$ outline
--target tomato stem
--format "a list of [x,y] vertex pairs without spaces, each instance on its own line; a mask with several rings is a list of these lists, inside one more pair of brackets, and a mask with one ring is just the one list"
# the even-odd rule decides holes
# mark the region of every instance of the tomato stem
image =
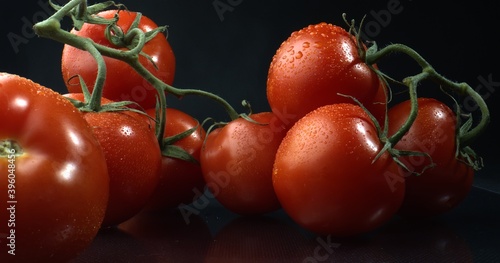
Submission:
[[[424,71],[414,76],[405,78],[402,82],[408,85],[411,104],[411,110],[409,116],[405,122],[396,133],[391,136],[388,140],[391,144],[391,145],[395,145],[409,130],[413,124],[417,116],[418,112],[418,105],[417,86],[420,81],[428,77],[428,73]],[[385,125],[385,132],[389,128]]]
[[410,115],[408,119],[400,131],[393,135],[389,140],[393,145],[399,141],[408,130],[416,117],[418,106],[416,100],[416,88],[420,82],[427,79],[435,82],[443,87],[463,96],[470,96],[477,104],[481,112],[481,119],[477,125],[471,129],[457,135],[460,149],[463,149],[472,144],[473,141],[484,132],[488,125],[490,120],[490,115],[489,110],[484,100],[471,86],[464,82],[460,83],[454,82],[446,78],[437,72],[423,57],[410,47],[402,44],[391,44],[375,52],[367,54],[365,59],[367,64],[372,65],[376,63],[381,59],[392,53],[402,53],[407,55],[413,59],[422,69],[421,73],[411,77],[406,78],[403,82],[410,90],[410,97],[412,100],[412,107]]
[[[35,33],[40,36],[47,37],[52,39],[75,47],[86,51],[90,53],[96,61],[98,70],[96,80],[90,101],[86,107],[93,111],[99,111],[101,108],[101,102],[102,92],[106,74],[106,66],[102,56],[95,44],[91,39],[83,38],[77,36],[61,29],[60,21],[65,14],[80,3],[81,0],[72,0],[66,5],[51,16],[45,20],[38,23],[33,26]],[[72,8],[68,8],[69,5]]]
[[[159,110],[161,111],[157,135],[160,143],[163,138],[164,130],[166,102],[165,92],[171,93],[178,97],[182,97],[188,95],[200,95],[211,99],[221,104],[225,109],[229,116],[232,120],[241,116],[229,103],[219,96],[204,90],[192,89],[182,89],[176,88],[163,82],[146,69],[139,61],[139,57],[145,44],[149,40],[143,31],[133,26],[123,37],[123,43],[132,43],[133,46],[127,46],[128,50],[124,51],[98,44],[90,39],[77,36],[61,29],[60,22],[66,15],[72,15],[74,25],[81,27],[83,22],[92,23],[106,23],[91,16],[91,14],[115,4],[111,1],[101,4],[97,4],[93,6],[95,8],[87,8],[87,2],[84,0],[72,0],[61,7],[56,7],[57,11],[50,17],[45,20],[35,24],[33,28],[36,34],[89,52],[95,59],[98,66],[98,72],[95,84],[88,107],[90,110],[97,111],[101,110],[101,104],[100,104],[106,73],[106,66],[104,62],[103,56],[114,58],[126,62],[147,81],[154,86],[158,93]],[[105,36],[112,42],[111,37],[112,33]],[[107,25],[112,25],[113,20],[109,20]]]

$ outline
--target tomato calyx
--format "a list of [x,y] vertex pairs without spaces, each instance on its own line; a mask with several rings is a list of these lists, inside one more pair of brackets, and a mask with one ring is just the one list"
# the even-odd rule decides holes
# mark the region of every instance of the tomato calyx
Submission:
[[77,76],[80,80],[80,84],[82,88],[82,93],[85,99],[82,101],[66,96],[64,97],[68,100],[81,112],[97,112],[95,113],[104,112],[112,112],[129,111],[141,114],[151,119],[156,122],[156,119],[151,117],[143,111],[135,108],[129,107],[129,105],[133,105],[138,106],[137,102],[129,101],[122,101],[112,102],[104,104],[99,103],[97,106],[91,104],[92,100],[92,95],[81,77]]
[[[426,170],[435,166],[435,164],[432,160],[432,157],[428,153],[416,151],[405,151],[397,149],[393,147],[400,139],[399,135],[388,136],[388,128],[389,126],[387,121],[388,119],[386,115],[384,127],[383,125],[382,127],[374,115],[357,99],[355,97],[343,94],[337,94],[340,96],[348,97],[354,101],[357,105],[363,109],[373,123],[378,134],[379,139],[383,146],[372,161],[372,164],[376,162],[384,153],[388,152],[394,161],[396,163],[407,172],[413,175],[417,176],[421,174]],[[420,156],[429,159],[429,164],[423,167],[420,171],[412,170],[403,162],[399,159],[406,156]],[[409,129],[409,127],[401,127],[399,132]],[[406,125],[410,125],[414,120],[410,120],[409,122],[407,121]],[[416,93],[413,94],[416,96]]]
[[10,139],[3,139],[5,140],[0,140],[0,157],[12,159],[12,157],[22,155],[24,151],[17,141]]
[[164,156],[178,159],[194,163],[199,164],[199,161],[190,154],[184,149],[181,147],[174,145],[174,143],[187,137],[194,133],[199,127],[199,123],[198,125],[185,131],[180,133],[173,136],[165,137],[162,142],[160,146],[163,157]]

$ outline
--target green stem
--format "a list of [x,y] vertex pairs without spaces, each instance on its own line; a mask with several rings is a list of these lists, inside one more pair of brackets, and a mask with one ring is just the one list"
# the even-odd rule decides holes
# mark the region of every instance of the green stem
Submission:
[[478,106],[480,110],[481,114],[481,118],[479,122],[471,129],[461,134],[459,140],[459,145],[463,148],[472,144],[474,140],[482,134],[486,129],[489,124],[490,120],[490,112],[488,108],[486,103],[479,93],[473,89],[470,85],[464,82],[458,83],[449,80],[435,72],[431,77],[435,82],[463,96],[470,96],[475,102]]
[[104,60],[102,56],[99,52],[95,47],[95,46],[90,43],[85,43],[86,50],[93,56],[96,61],[97,65],[97,74],[96,79],[91,96],[89,103],[89,109],[96,112],[101,109],[101,101],[106,74],[106,65]]
[[221,97],[215,94],[203,90],[195,89],[182,89],[176,88],[167,84],[165,87],[166,87],[167,92],[171,93],[179,97],[182,97],[188,95],[196,95],[206,97],[217,102],[222,105],[226,112],[229,116],[231,120],[237,119],[240,115],[230,104]]
[[195,89],[182,89],[176,88],[163,82],[146,69],[143,65],[136,60],[132,60],[127,57],[122,58],[129,64],[145,79],[151,84],[155,87],[174,95],[178,97],[183,97],[189,95],[197,95],[206,97],[211,99],[221,104],[232,120],[239,118],[239,113],[226,101],[218,95],[203,90]]
[[[417,116],[418,112],[418,105],[417,86],[420,81],[424,79],[428,76],[428,72],[423,72],[419,74],[412,77],[408,77],[402,81],[408,86],[411,104],[411,110],[409,116],[405,122],[396,133],[391,136],[388,140],[393,146],[394,145],[401,140],[403,136],[407,133],[413,124]],[[386,127],[387,129],[387,124]]]
[[140,63],[138,59],[134,59],[133,57],[126,57],[122,60],[126,62],[133,68],[147,81],[156,89],[159,95],[160,114],[159,115],[160,119],[159,121],[160,129],[158,134],[158,138],[160,145],[164,145],[162,144],[164,133],[164,128],[166,120],[165,112],[166,104],[166,97],[164,93],[164,89],[163,87],[164,83],[150,72]]
[[391,53],[397,52],[399,53],[403,53],[409,56],[413,59],[424,69],[429,68],[433,68],[421,55],[411,48],[405,45],[401,44],[391,44],[381,49],[376,52],[369,55],[367,53],[366,63],[370,65],[377,63],[381,58],[385,57]]
[[[229,103],[219,96],[206,91],[195,89],[182,89],[176,88],[163,82],[146,69],[138,60],[139,55],[145,43],[144,33],[139,29],[132,29],[126,37],[130,40],[138,36],[139,40],[135,47],[129,50],[125,51],[101,45],[94,42],[90,39],[80,37],[70,33],[61,29],[59,21],[61,20],[75,8],[80,5],[80,11],[86,9],[86,1],[82,0],[71,0],[49,18],[34,25],[34,30],[39,36],[51,39],[84,50],[91,52],[98,62],[105,56],[124,61],[133,67],[136,71],[159,91],[165,91],[179,97],[190,95],[198,95],[207,97],[221,104],[229,115],[231,119],[237,119],[240,115],[236,111]],[[106,75],[101,73],[95,83],[100,85],[102,81],[100,77]],[[106,67],[103,65],[98,66],[102,71]],[[101,59],[97,54],[96,49],[100,53]],[[99,91],[100,87],[94,87],[94,89]],[[93,106],[97,105],[97,102],[92,102]],[[160,101],[163,101],[162,96],[160,94]],[[96,94],[95,97],[99,96],[101,94]]]
[[[37,24],[33,27],[36,33],[40,36],[46,37],[75,47],[86,51],[90,53],[96,61],[97,65],[97,75],[95,83],[90,102],[88,107],[94,111],[99,111],[101,107],[101,100],[103,87],[106,75],[106,66],[103,58],[95,43],[90,39],[86,38],[82,38],[61,29],[59,20],[57,20],[57,15],[62,9],[61,9],[51,17]],[[76,2],[77,1],[73,1],[69,3]]]
[[412,109],[409,118],[403,127],[403,131],[397,133],[389,139],[391,142],[396,143],[401,139],[404,130],[409,129],[408,125],[414,121],[418,106],[414,97],[416,97],[416,91],[412,91],[421,81],[428,79],[448,89],[461,95],[468,95],[476,102],[480,109],[481,113],[481,120],[475,127],[464,133],[460,134],[459,143],[460,148],[464,148],[470,145],[476,138],[482,134],[489,124],[490,118],[489,110],[483,98],[466,83],[456,83],[446,78],[437,72],[423,57],[410,47],[402,44],[391,44],[371,54],[367,54],[366,63],[370,65],[377,63],[382,58],[392,53],[402,53],[407,55],[413,59],[422,69],[422,73],[406,79],[404,83],[410,87],[410,95],[412,99]]

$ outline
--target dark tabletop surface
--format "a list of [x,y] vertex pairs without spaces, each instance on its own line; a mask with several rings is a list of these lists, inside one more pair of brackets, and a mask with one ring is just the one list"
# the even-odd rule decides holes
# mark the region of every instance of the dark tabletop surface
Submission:
[[202,206],[190,206],[195,213],[187,216],[178,210],[157,214],[140,214],[116,228],[102,230],[89,248],[71,263],[96,262],[296,262],[397,262],[405,263],[418,262],[466,263],[471,262],[500,262],[500,196],[498,184],[490,184],[490,176],[497,176],[498,169],[491,167],[477,173],[475,184],[468,196],[460,205],[450,212],[430,220],[415,222],[396,217],[380,229],[357,238],[347,239],[338,239],[331,236],[318,236],[304,230],[293,223],[283,210],[257,217],[244,217],[233,214],[224,208],[214,199],[210,199]]

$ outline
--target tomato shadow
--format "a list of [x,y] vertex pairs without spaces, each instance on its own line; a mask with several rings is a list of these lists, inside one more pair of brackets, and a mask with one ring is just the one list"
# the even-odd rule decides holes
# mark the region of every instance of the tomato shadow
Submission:
[[147,255],[147,249],[146,245],[128,234],[114,227],[103,229],[101,229],[90,245],[76,258],[69,263],[104,262],[142,262],[139,260],[130,260],[142,255]]
[[147,260],[142,257],[141,262],[201,262],[205,255],[210,241],[212,237],[208,226],[202,218],[196,215],[191,215],[188,222],[177,209],[155,212],[145,211],[131,219],[119,225],[118,228],[144,243],[147,244],[149,250]]
[[308,242],[305,247],[297,251],[294,262],[409,262],[413,263],[436,262],[460,262],[464,263],[473,262],[473,254],[465,238],[455,232],[453,228],[438,220],[423,220],[422,222],[412,221],[396,218],[377,230],[363,235],[347,238],[336,237],[328,235],[308,235]]
[[283,220],[269,216],[241,216],[235,218],[227,224],[216,234],[209,247],[204,262],[215,262],[219,263],[230,262],[293,262],[297,250],[303,249],[307,243],[307,238],[295,227],[287,223]]
[[445,221],[438,218],[423,220],[411,220],[398,218],[388,225],[374,238],[373,243],[378,249],[382,250],[391,257],[393,261],[402,262],[413,262],[417,263],[422,262],[460,262],[464,263],[473,262],[473,254],[471,249],[467,240]]
[[188,225],[178,210],[169,210],[158,212],[142,212],[129,220],[115,227],[101,229],[91,246],[86,250],[76,259],[69,263],[98,262],[122,262],[141,263],[146,262],[150,263],[161,262],[201,262],[205,255],[211,236],[207,225],[202,219],[196,216],[192,215]]

